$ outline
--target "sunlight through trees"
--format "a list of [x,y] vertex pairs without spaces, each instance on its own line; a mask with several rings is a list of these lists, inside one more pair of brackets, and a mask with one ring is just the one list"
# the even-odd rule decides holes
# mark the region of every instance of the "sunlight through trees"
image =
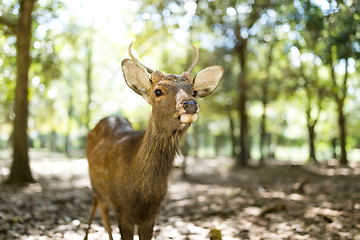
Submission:
[[21,0],[2,0],[0,6],[0,143],[2,149],[13,148],[14,167],[25,179],[16,181],[32,181],[28,163],[28,148],[38,148],[67,153],[68,156],[81,155],[85,146],[87,133],[100,118],[110,115],[122,115],[130,119],[136,129],[141,129],[147,124],[150,108],[126,87],[120,67],[121,60],[127,56],[127,45],[134,40],[134,53],[144,64],[165,72],[180,73],[193,57],[189,43],[195,44],[200,50],[200,59],[194,73],[207,66],[216,64],[224,66],[225,72],[216,94],[200,103],[202,118],[187,132],[188,154],[192,156],[213,156],[218,155],[233,156],[236,168],[247,166],[255,160],[265,165],[267,159],[276,158],[281,160],[319,162],[337,158],[342,165],[347,165],[349,161],[360,161],[360,138],[358,131],[360,124],[360,84],[359,80],[360,36],[360,2],[351,0],[341,1],[285,0],[279,1],[249,0],[147,1],[108,1],[102,2],[79,0]]

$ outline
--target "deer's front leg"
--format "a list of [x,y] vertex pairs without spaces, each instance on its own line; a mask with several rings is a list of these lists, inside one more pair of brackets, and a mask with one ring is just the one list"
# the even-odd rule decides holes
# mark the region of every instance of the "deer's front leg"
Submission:
[[121,213],[117,213],[117,220],[120,232],[121,238],[121,240],[133,240],[134,232],[134,225],[124,217],[120,215],[122,214]]
[[142,240],[150,240],[152,237],[153,233],[154,221],[149,221],[151,222],[145,223],[143,224],[138,226],[138,231],[139,239]]

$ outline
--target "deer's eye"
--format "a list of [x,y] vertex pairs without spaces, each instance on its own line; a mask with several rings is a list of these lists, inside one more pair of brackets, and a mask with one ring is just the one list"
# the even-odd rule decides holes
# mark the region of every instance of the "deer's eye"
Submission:
[[156,97],[158,97],[162,95],[163,95],[163,91],[160,89],[156,89],[154,92]]
[[197,96],[198,92],[198,91],[195,90],[193,93],[193,97],[195,98]]

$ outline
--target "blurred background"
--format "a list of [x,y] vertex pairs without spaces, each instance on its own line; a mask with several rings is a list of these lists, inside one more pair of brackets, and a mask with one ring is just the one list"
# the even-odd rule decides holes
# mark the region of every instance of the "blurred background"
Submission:
[[[21,112],[29,112],[21,117],[27,129],[27,136],[22,138],[31,149],[65,153],[70,157],[84,157],[87,133],[102,118],[109,115],[123,115],[132,122],[135,130],[146,127],[151,109],[148,103],[126,86],[121,72],[121,60],[128,58],[127,47],[134,40],[133,53],[143,64],[166,73],[180,74],[188,68],[194,58],[194,49],[188,44],[192,43],[200,50],[200,58],[193,75],[211,64],[224,66],[225,72],[218,88],[213,94],[199,101],[201,108],[199,119],[189,130],[182,148],[182,154],[197,157],[227,156],[234,158],[234,167],[241,167],[256,163],[264,164],[267,159],[314,163],[338,159],[333,164],[350,164],[360,161],[360,70],[360,1],[350,0],[183,0],[176,1],[84,0],[1,0],[0,8],[0,158],[11,157],[13,145],[19,144],[19,138],[13,138],[14,122]],[[26,81],[20,82],[19,60],[24,58],[17,45],[24,32],[21,18],[29,14],[31,23],[29,30],[31,34],[29,47],[30,63]],[[28,108],[14,109],[16,99],[28,99]],[[28,90],[28,94],[16,90],[17,83]],[[25,9],[29,3],[33,4],[31,8]]]

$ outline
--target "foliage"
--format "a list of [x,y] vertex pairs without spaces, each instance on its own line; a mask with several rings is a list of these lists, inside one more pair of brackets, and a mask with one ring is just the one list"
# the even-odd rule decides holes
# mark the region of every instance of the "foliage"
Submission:
[[[308,126],[313,126],[315,133],[315,146],[321,146],[323,153],[332,152],[332,140],[338,137],[341,131],[338,127],[338,110],[341,105],[346,120],[347,140],[346,147],[350,149],[360,146],[357,130],[360,124],[358,111],[360,107],[359,92],[360,20],[360,4],[356,1],[322,1],[322,5],[316,1],[306,0],[286,1],[243,1],[239,0],[213,1],[172,1],[168,0],[150,1],[129,1],[121,6],[111,1],[112,8],[105,10],[92,1],[61,1],[49,0],[39,2],[33,16],[33,36],[31,48],[32,63],[30,68],[29,97],[30,102],[29,135],[39,148],[54,132],[59,138],[69,136],[75,148],[83,148],[85,136],[88,130],[87,126],[93,127],[100,118],[113,114],[122,114],[129,118],[136,129],[145,128],[150,110],[145,101],[128,89],[122,78],[120,67],[122,58],[127,57],[126,50],[129,43],[136,39],[133,45],[134,53],[144,64],[167,73],[181,74],[193,60],[194,52],[188,43],[194,43],[200,50],[200,59],[194,73],[210,65],[223,65],[225,73],[216,93],[201,101],[201,117],[189,134],[193,148],[189,153],[194,154],[195,140],[203,150],[200,155],[223,154],[240,154],[241,112],[246,111],[248,118],[248,133],[252,157],[257,158],[260,144],[269,149],[277,145],[293,146],[306,144],[309,138]],[[15,38],[11,36],[7,26],[0,23],[0,113],[0,146],[5,146],[12,133],[16,54]],[[2,1],[0,8],[1,14],[11,20],[17,16],[19,7],[16,1]],[[243,77],[245,89],[246,102],[239,101],[240,81]],[[86,82],[89,59],[91,76],[91,93]],[[64,143],[57,150],[65,150]],[[91,10],[95,5],[100,8]],[[89,111],[90,123],[87,116]]]

